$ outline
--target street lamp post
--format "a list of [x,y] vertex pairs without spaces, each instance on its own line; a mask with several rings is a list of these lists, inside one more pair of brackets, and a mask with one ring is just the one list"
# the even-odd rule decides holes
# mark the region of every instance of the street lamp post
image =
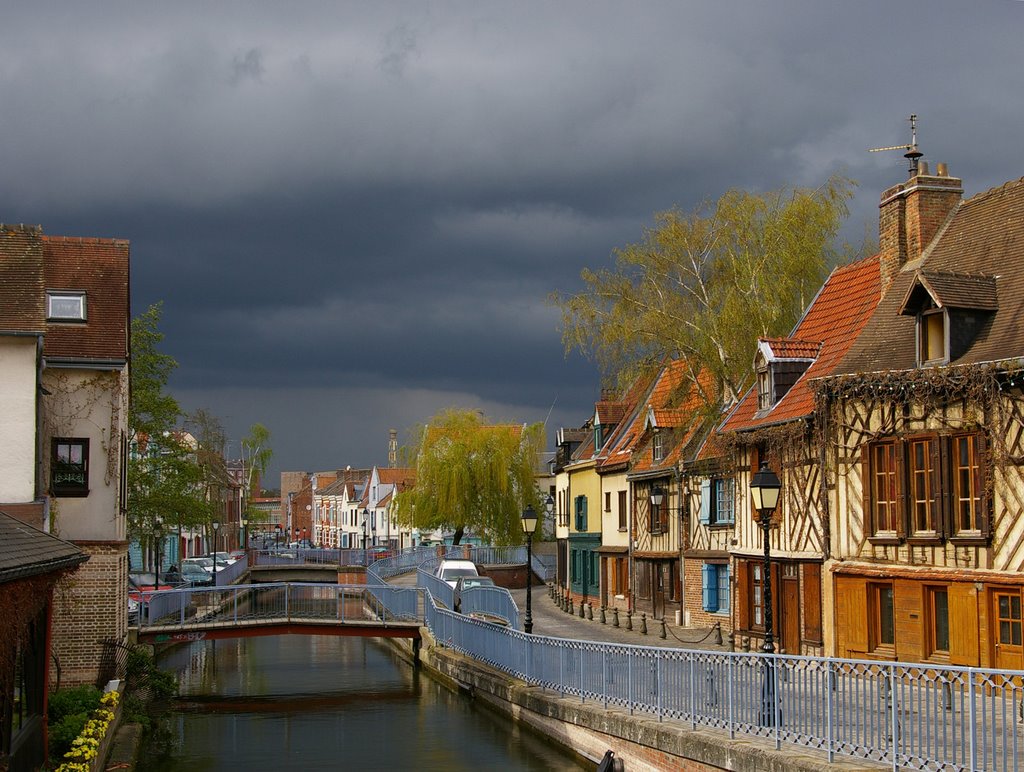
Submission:
[[[780,495],[781,483],[778,477],[768,466],[766,462],[762,462],[760,469],[754,475],[750,487],[754,508],[759,512],[759,523],[763,537],[763,612],[765,635],[762,652],[766,654],[774,654],[772,591],[770,542],[770,531],[772,515],[777,507]],[[775,726],[776,693],[773,666],[771,660],[766,657],[762,700],[761,723],[766,726]]]
[[275,524],[275,546],[279,551],[280,547],[280,542],[282,530],[282,526],[279,524]]
[[363,558],[364,568],[367,564],[367,551],[368,525],[368,518],[369,514],[367,509],[363,509],[362,528],[362,538]]
[[249,542],[247,528],[248,524],[248,520],[246,518],[242,518],[240,521],[242,532],[242,541],[241,548],[248,551],[249,547]]
[[531,600],[532,596],[532,537],[537,525],[537,515],[532,505],[528,504],[522,513],[521,521],[522,529],[526,535],[528,552],[527,559],[526,611],[523,631],[528,634],[532,634],[533,625]]
[[221,524],[217,521],[212,521],[212,527],[214,534],[214,547],[213,554],[214,562],[213,581],[213,585],[217,586],[217,542],[218,530]]
[[154,523],[154,533],[156,541],[155,572],[155,589],[159,591],[159,577],[162,554],[162,526],[163,524],[161,516],[156,516]]

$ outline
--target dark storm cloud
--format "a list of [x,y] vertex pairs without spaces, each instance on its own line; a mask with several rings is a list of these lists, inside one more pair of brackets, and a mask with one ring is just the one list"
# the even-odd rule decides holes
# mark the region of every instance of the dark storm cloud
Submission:
[[573,291],[582,267],[608,265],[613,248],[638,239],[655,211],[716,198],[727,189],[817,185],[839,170],[861,182],[844,236],[855,243],[875,230],[877,194],[906,173],[898,153],[868,155],[866,148],[907,142],[906,114],[919,113],[921,146],[932,161],[947,161],[971,194],[1024,174],[1019,91],[1021,3],[752,1],[731,3],[188,3],[158,8],[132,3],[33,3],[6,10],[0,33],[1,220],[39,222],[50,233],[131,238],[134,308],[164,299],[166,347],[181,362],[173,384],[187,407],[205,406],[223,415],[235,436],[256,420],[270,425],[280,467],[308,468],[382,461],[388,426],[404,429],[448,404],[471,405],[508,420],[538,420],[556,401],[552,422],[579,424],[600,386],[591,364],[562,356],[557,312],[544,302],[551,290]]

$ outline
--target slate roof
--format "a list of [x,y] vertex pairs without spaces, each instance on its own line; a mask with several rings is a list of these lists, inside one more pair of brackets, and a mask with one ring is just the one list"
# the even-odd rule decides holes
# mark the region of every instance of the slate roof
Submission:
[[0,584],[32,576],[74,568],[88,560],[88,556],[77,547],[20,521],[0,511]]
[[917,280],[919,271],[933,283],[941,276],[964,275],[987,277],[984,282],[963,280],[959,289],[955,280],[941,281],[939,292],[954,293],[960,303],[968,296],[981,301],[980,292],[987,292],[993,281],[997,292],[998,306],[964,353],[949,364],[974,364],[1024,356],[1024,243],[1024,177],[963,201],[942,230],[920,259],[908,262],[895,276],[860,338],[836,369],[835,374],[912,369],[916,367],[915,318],[899,312]]
[[866,338],[865,325],[879,301],[881,286],[880,262],[878,255],[856,261],[833,271],[792,332],[790,339],[820,345],[816,359],[782,398],[768,411],[759,413],[756,384],[748,390],[721,427],[720,432],[743,431],[808,416],[813,412],[814,404],[813,394],[809,386],[810,379],[830,375],[856,340]]
[[906,314],[916,314],[918,309],[910,302],[916,294],[924,290],[938,308],[954,308],[993,311],[998,308],[996,281],[994,276],[980,276],[957,273],[946,273],[922,270],[917,273],[916,280],[905,297],[900,312]]

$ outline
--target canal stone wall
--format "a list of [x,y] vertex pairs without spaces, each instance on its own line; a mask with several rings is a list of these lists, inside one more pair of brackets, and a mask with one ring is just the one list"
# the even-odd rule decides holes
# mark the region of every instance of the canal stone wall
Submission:
[[[451,689],[464,691],[584,757],[597,763],[609,748],[622,760],[626,772],[733,770],[740,772],[808,772],[826,770],[879,770],[887,767],[872,763],[838,759],[830,764],[824,755],[814,756],[789,746],[777,751],[773,743],[743,738],[731,740],[726,733],[703,729],[690,729],[677,723],[613,708],[606,709],[599,704],[560,695],[526,683],[436,643],[427,630],[422,628],[423,641],[418,654],[418,663]],[[391,640],[410,663],[415,659],[411,641]]]

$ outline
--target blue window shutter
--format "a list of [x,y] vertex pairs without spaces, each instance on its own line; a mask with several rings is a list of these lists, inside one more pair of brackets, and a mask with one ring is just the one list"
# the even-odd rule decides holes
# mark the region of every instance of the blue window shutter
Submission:
[[702,481],[701,486],[701,492],[700,513],[699,517],[700,523],[706,525],[710,524],[711,504],[711,480],[707,479]]
[[714,612],[718,610],[718,594],[717,565],[705,564],[702,569],[703,609],[709,612]]
[[586,531],[588,527],[587,522],[587,509],[588,509],[587,505],[588,501],[586,496],[581,497],[582,509],[582,514],[581,521],[582,525],[580,529],[582,531]]

